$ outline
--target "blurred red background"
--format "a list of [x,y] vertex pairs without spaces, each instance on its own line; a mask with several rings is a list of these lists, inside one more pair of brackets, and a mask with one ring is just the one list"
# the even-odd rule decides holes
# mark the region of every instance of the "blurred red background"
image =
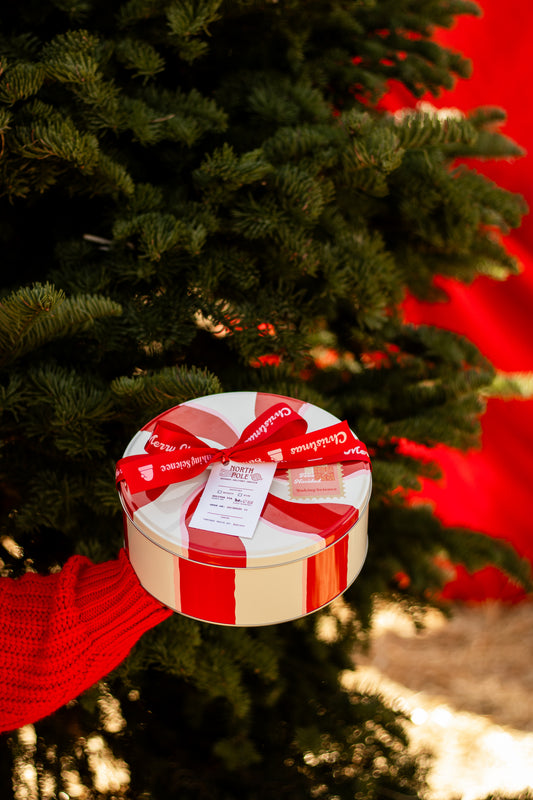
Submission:
[[[464,454],[442,447],[425,454],[437,458],[445,475],[440,482],[424,481],[421,497],[434,503],[436,513],[445,525],[465,527],[508,540],[520,554],[533,564],[532,506],[530,484],[533,477],[533,399],[490,400],[482,420],[482,449]],[[529,154],[533,124],[533,108],[529,100],[529,80],[531,69],[533,6],[526,0],[484,0],[479,4],[484,15],[480,18],[464,16],[451,31],[436,31],[436,40],[470,58],[474,65],[471,79],[458,81],[453,90],[426,99],[437,107],[452,107],[467,111],[482,105],[502,107],[509,117],[500,130],[528,152],[524,159],[476,161],[474,167],[504,188],[522,194],[533,210],[533,157]],[[525,217],[521,227],[506,237],[506,246],[521,262],[521,274],[501,282],[482,277],[467,286],[445,278],[438,282],[446,290],[450,300],[440,303],[420,303],[409,297],[404,303],[407,320],[417,323],[433,324],[467,336],[503,372],[533,372],[533,221],[531,214]],[[522,598],[525,594],[492,566],[471,575],[458,566],[456,578],[447,585],[444,595],[450,599],[473,600],[500,598],[512,602]],[[393,87],[385,103],[391,108],[414,104],[413,98],[400,88]]]

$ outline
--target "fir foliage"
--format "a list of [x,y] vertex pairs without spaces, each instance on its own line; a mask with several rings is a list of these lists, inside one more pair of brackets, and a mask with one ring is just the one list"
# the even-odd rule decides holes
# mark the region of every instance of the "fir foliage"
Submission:
[[[497,108],[437,111],[428,105],[388,115],[376,103],[393,79],[419,97],[469,75],[469,61],[431,41],[434,26],[450,26],[459,14],[479,14],[478,6],[466,0],[365,0],[361,2],[226,0],[29,0],[0,10],[0,243],[2,258],[0,317],[0,442],[2,572],[7,575],[58,569],[73,551],[101,560],[114,557],[122,541],[121,510],[113,485],[114,464],[134,432],[155,414],[191,398],[221,391],[261,390],[302,397],[344,417],[372,450],[374,475],[369,556],[362,574],[340,604],[296,623],[247,630],[215,628],[176,615],[144,637],[127,661],[106,681],[37,726],[39,739],[32,752],[15,735],[5,744],[2,781],[17,758],[31,758],[60,797],[70,769],[77,770],[93,797],[113,796],[94,787],[87,741],[97,729],[112,752],[131,767],[129,798],[215,799],[419,797],[423,791],[423,767],[406,755],[402,719],[378,698],[349,693],[338,682],[369,622],[375,595],[399,598],[414,610],[435,602],[445,578],[438,556],[460,561],[470,568],[494,562],[529,589],[529,574],[511,549],[476,533],[443,529],[427,509],[407,507],[405,493],[436,468],[402,452],[401,441],[466,448],[477,444],[484,399],[498,386],[493,368],[468,341],[444,331],[404,325],[399,306],[406,290],[432,299],[436,274],[468,281],[480,273],[502,278],[518,269],[502,238],[525,213],[524,202],[458,162],[458,158],[517,157],[522,150],[497,131],[505,115]],[[126,726],[114,734],[103,711],[109,698],[118,705]],[[409,575],[409,587],[399,590],[397,573]]]

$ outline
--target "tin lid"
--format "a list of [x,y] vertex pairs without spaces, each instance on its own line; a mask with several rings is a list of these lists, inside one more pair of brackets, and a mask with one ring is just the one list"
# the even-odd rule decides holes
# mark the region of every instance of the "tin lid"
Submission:
[[[352,462],[276,471],[270,490],[253,537],[248,539],[191,527],[190,521],[208,478],[210,467],[196,477],[161,488],[132,494],[124,482],[119,483],[119,494],[124,509],[131,521],[148,539],[169,552],[196,562],[231,568],[274,566],[306,558],[332,545],[352,529],[368,504],[371,491],[371,471],[368,463]],[[178,425],[213,447],[226,448],[234,444],[245,428],[263,412],[283,401],[307,421],[308,433],[340,422],[335,416],[312,404],[279,395],[255,392],[234,392],[211,395],[190,401],[170,409],[151,421],[134,436],[125,451],[124,456],[143,454],[145,446],[157,422],[165,421]]]

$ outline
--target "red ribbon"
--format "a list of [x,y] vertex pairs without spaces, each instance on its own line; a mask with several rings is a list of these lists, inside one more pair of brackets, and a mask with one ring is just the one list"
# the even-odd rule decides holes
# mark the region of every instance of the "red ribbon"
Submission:
[[158,422],[145,447],[146,453],[124,457],[117,463],[116,482],[125,481],[132,494],[153,489],[190,479],[204,471],[209,464],[219,461],[226,463],[230,460],[238,462],[275,462],[279,468],[293,468],[348,461],[370,462],[369,454],[364,444],[354,436],[345,421],[306,434],[307,423],[299,414],[283,403],[278,403],[265,411],[248,426],[234,445],[223,449],[211,447],[181,427],[165,421]]

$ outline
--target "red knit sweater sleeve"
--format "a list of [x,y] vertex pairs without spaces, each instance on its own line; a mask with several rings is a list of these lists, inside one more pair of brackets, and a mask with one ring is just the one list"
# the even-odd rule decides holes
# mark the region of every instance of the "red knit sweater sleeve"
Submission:
[[0,731],[12,730],[46,716],[88,688],[119,664],[144,632],[172,614],[142,588],[123,549],[117,560],[95,565],[83,556],[73,556],[59,573],[45,576],[30,573],[18,579],[0,578]]

